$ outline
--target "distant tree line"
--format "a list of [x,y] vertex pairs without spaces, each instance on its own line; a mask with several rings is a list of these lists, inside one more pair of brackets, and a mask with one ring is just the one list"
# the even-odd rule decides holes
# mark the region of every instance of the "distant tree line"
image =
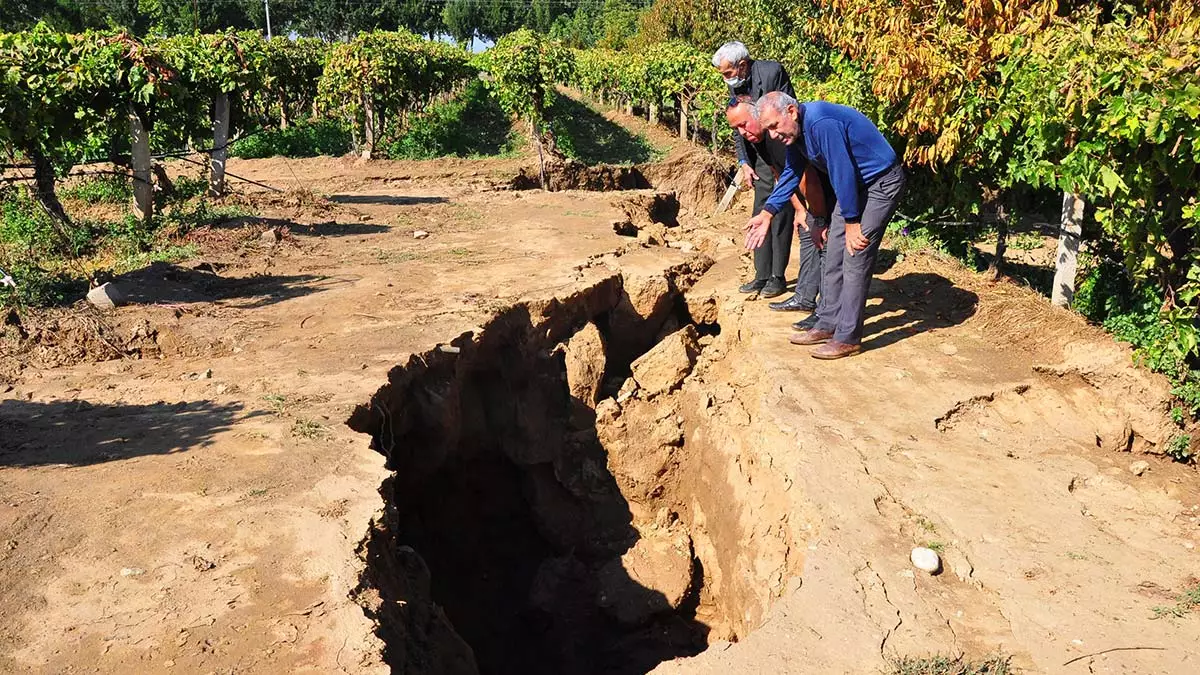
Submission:
[[[275,35],[297,34],[334,40],[347,39],[361,31],[405,29],[429,37],[447,35],[463,45],[477,39],[490,41],[524,27],[576,47],[622,47],[636,33],[639,16],[653,0],[270,0],[271,27]],[[125,28],[139,36],[221,31],[228,28],[266,30],[266,13],[263,0],[3,0],[0,4],[0,32],[23,31],[43,21],[59,31],[76,32],[91,28]]]

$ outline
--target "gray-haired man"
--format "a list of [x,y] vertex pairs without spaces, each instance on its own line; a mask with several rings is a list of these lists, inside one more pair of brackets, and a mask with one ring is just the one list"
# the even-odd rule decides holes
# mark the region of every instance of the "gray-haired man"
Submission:
[[[773,91],[794,92],[785,68],[779,62],[752,59],[746,46],[742,42],[732,41],[722,45],[713,55],[712,64],[721,74],[728,87],[732,98],[747,96],[751,104],[764,94]],[[738,289],[745,293],[759,292],[762,297],[775,297],[784,293],[786,287],[782,273],[776,270],[773,274],[770,261],[782,253],[785,267],[791,250],[779,252],[768,250],[755,256],[755,279]],[[735,139],[741,181],[748,187],[754,188],[757,193],[769,194],[775,187],[774,175],[757,170],[754,156],[743,137],[739,135]],[[785,221],[782,227],[789,227]]]

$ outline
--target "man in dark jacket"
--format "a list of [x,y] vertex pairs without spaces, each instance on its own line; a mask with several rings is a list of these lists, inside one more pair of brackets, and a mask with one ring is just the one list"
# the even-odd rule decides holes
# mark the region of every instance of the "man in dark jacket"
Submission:
[[[727,42],[716,51],[712,59],[713,66],[718,69],[730,90],[731,97],[747,96],[752,104],[766,92],[779,91],[794,94],[790,80],[784,67],[779,62],[751,59],[747,47],[740,42]],[[757,292],[763,297],[775,297],[782,294],[786,288],[782,269],[772,270],[771,261],[782,255],[785,267],[791,249],[777,252],[773,248],[779,236],[769,238],[762,251],[755,251],[755,279],[738,289],[745,293]],[[735,139],[739,165],[739,180],[756,191],[756,210],[775,187],[774,175],[759,170],[744,138],[739,135]],[[781,214],[772,225],[773,232],[786,232],[789,246],[792,223],[789,214]]]
[[[755,269],[769,268],[771,278],[783,278],[790,254],[793,228],[800,238],[800,268],[793,297],[784,302],[771,304],[771,309],[779,311],[807,311],[815,314],[816,300],[820,287],[822,250],[816,247],[810,236],[811,231],[824,231],[828,226],[828,204],[832,204],[832,191],[827,181],[822,181],[817,170],[810,166],[801,176],[798,193],[793,195],[789,205],[783,207],[772,221],[766,243],[754,250]],[[726,109],[726,119],[745,143],[749,165],[762,177],[770,176],[773,190],[775,181],[786,168],[787,145],[780,140],[770,137],[753,115],[753,106],[747,95],[729,99]],[[757,180],[752,213],[759,214],[772,191],[759,189]],[[816,321],[812,321],[798,329],[811,327]]]
[[[906,176],[895,151],[873,123],[855,108],[820,101],[801,104],[788,94],[773,92],[763,96],[754,108],[761,125],[770,135],[788,144],[787,164],[761,214],[747,222],[747,247],[754,248],[762,242],[772,216],[788,203],[802,172],[812,165],[828,176],[836,199],[827,236],[829,251],[825,257],[817,326],[790,338],[794,345],[820,345],[811,356],[822,359],[837,359],[860,352],[866,299],[878,249],[887,226],[897,208],[906,183]],[[814,233],[814,241],[821,242],[825,233]]]

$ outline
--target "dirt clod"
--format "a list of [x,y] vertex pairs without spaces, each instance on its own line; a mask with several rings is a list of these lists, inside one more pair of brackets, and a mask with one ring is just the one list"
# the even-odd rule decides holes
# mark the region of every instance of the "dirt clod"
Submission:
[[694,564],[690,539],[682,527],[670,529],[652,529],[642,532],[642,536],[629,551],[605,564],[599,571],[599,604],[608,613],[622,623],[630,625],[640,625],[657,613],[678,609],[686,598],[693,578]]
[[697,331],[690,325],[669,335],[651,350],[634,362],[632,366],[633,377],[646,397],[652,397],[669,392],[679,386],[690,372],[700,351]]

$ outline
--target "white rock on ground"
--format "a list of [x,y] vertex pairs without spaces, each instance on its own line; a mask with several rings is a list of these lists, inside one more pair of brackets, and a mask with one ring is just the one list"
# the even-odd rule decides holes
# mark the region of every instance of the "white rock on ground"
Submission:
[[940,558],[937,552],[931,549],[923,547],[917,547],[912,550],[910,557],[911,562],[915,567],[931,574],[937,573],[941,567],[941,563]]
[[102,309],[111,309],[123,303],[124,296],[118,288],[111,282],[109,282],[90,290],[87,295],[88,301],[95,306]]
[[1133,462],[1129,466],[1129,471],[1136,476],[1141,476],[1151,468],[1149,462],[1142,460]]

